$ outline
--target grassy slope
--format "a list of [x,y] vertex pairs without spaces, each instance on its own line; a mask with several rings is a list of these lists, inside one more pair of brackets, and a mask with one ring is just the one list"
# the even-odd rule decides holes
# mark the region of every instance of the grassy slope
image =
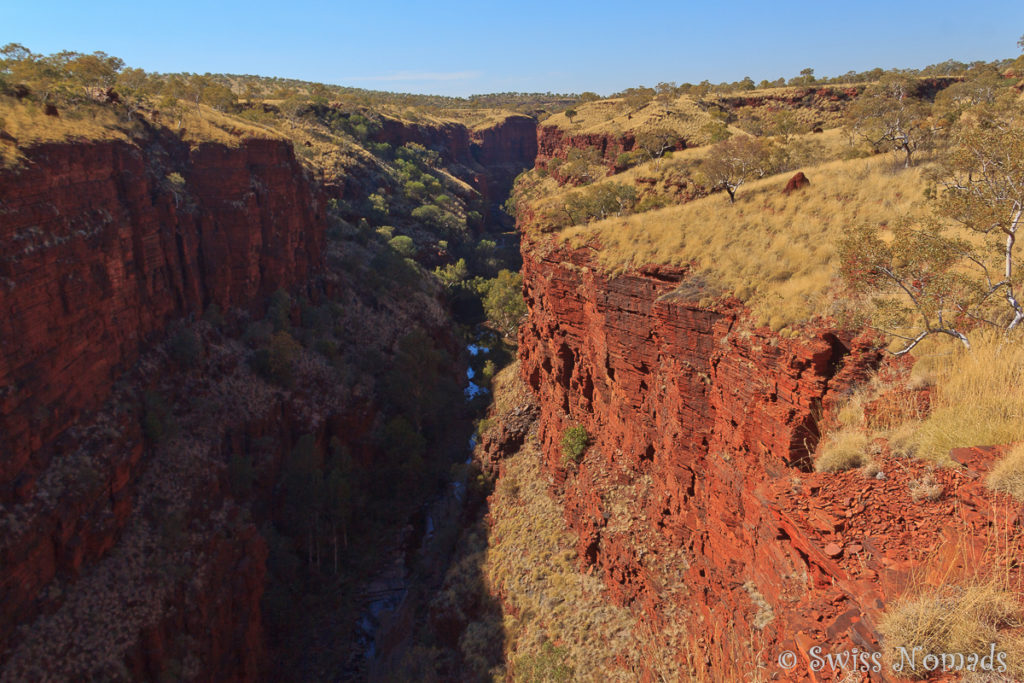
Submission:
[[785,197],[781,192],[792,171],[742,185],[733,204],[721,193],[683,204],[621,218],[617,217],[563,231],[562,237],[574,246],[593,241],[601,246],[598,259],[612,273],[648,263],[693,263],[717,285],[748,303],[759,317],[777,330],[829,312],[829,295],[837,273],[836,242],[848,229],[862,224],[881,225],[902,213],[924,213],[922,171],[918,168],[894,171],[891,157],[836,161],[806,170],[811,186]]
[[657,128],[673,130],[691,144],[705,144],[710,140],[704,127],[718,121],[691,97],[684,95],[664,104],[654,101],[635,110],[620,99],[599,100],[578,105],[575,109],[578,114],[571,120],[563,113],[554,114],[543,122],[545,126],[554,126],[574,135],[590,133],[620,135],[628,131],[636,133]]
[[[47,116],[38,104],[0,96],[0,120],[4,120],[3,128],[14,140],[0,140],[0,164],[15,165],[23,158],[22,150],[37,144],[70,141],[93,140],[130,140],[138,122],[121,119],[116,111],[110,107],[97,104],[80,104],[70,109],[60,109],[57,116]],[[181,118],[181,133],[184,140],[191,143],[214,142],[235,146],[246,137],[283,138],[282,134],[267,126],[217,111],[205,105],[187,108]],[[177,122],[177,116],[139,113],[138,117],[143,117],[152,122],[159,122],[174,128]]]

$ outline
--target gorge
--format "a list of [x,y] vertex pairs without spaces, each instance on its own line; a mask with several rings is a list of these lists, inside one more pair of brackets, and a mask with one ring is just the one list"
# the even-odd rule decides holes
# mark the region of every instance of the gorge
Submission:
[[[0,680],[839,680],[848,673],[816,669],[813,650],[880,652],[886,611],[907,593],[1013,557],[1020,549],[1020,502],[984,485],[1010,443],[951,449],[952,468],[908,456],[894,438],[863,439],[871,463],[827,472],[816,466],[828,436],[849,425],[851,400],[873,386],[857,419],[868,425],[927,413],[940,392],[911,378],[915,356],[892,357],[880,333],[832,309],[782,321],[782,296],[756,300],[690,257],[658,258],[658,217],[698,234],[700,214],[681,213],[703,201],[712,216],[789,215],[801,201],[826,224],[834,211],[807,198],[826,173],[851,173],[865,186],[876,176],[903,193],[877,150],[841,156],[837,119],[866,87],[824,85],[698,102],[679,95],[679,129],[650,128],[669,116],[664,99],[617,116],[635,125],[542,100],[552,111],[413,112],[306,101],[290,116],[287,98],[237,107],[235,118],[199,102],[173,126],[166,111],[133,112],[91,138],[0,141],[22,156],[0,168]],[[835,154],[782,197],[790,166],[748,181],[737,209],[705,178],[715,134],[780,106],[805,126],[784,163]],[[526,314],[513,316],[511,333],[486,315],[492,306],[516,269]],[[642,245],[620,263],[606,261],[617,231]],[[828,187],[824,192],[858,214],[856,192]],[[799,256],[768,281],[800,283]],[[924,98],[960,81],[932,77],[920,86]],[[654,134],[672,138],[655,154],[642,152]],[[878,681],[903,680],[888,670],[861,672]],[[871,206],[895,203],[870,186]],[[716,241],[707,236],[700,248],[713,260]],[[922,481],[941,494],[917,496]]]

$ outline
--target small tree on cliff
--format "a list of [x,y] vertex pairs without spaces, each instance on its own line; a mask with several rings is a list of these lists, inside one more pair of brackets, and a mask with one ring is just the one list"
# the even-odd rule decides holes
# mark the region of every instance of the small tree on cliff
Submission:
[[877,83],[871,86],[851,104],[847,111],[847,128],[854,134],[879,149],[887,147],[905,155],[905,167],[912,165],[912,154],[931,136],[927,121],[930,106],[913,96],[914,82],[908,77],[897,74],[888,74]]
[[839,247],[842,274],[854,293],[867,303],[865,319],[859,321],[905,343],[896,355],[906,354],[926,337],[935,334],[943,334],[958,340],[968,347],[967,324],[963,311],[977,303],[978,293],[971,280],[958,270],[960,255],[969,245],[951,238],[938,226],[921,229],[902,222],[887,235],[877,228],[863,227],[848,234]]
[[569,120],[571,124],[574,118],[579,114],[575,109],[569,108],[564,113]]
[[483,303],[486,314],[490,322],[509,340],[515,340],[519,326],[526,313],[526,305],[522,295],[522,275],[504,269],[499,272],[498,277],[490,282]]
[[589,146],[581,149],[573,148],[568,151],[564,163],[556,157],[548,162],[548,167],[552,172],[562,176],[567,181],[577,185],[585,185],[593,182],[605,174],[605,169],[602,163],[601,153],[597,148]]
[[649,130],[643,131],[636,136],[636,143],[651,159],[659,159],[663,156],[665,152],[673,148],[679,140],[679,136],[672,130],[665,128],[656,128]]
[[764,140],[746,135],[740,135],[718,143],[713,147],[709,156],[700,167],[699,174],[707,186],[713,190],[726,190],[731,203],[735,201],[735,193],[741,185],[748,180],[766,175],[771,172],[772,145]]
[[[957,339],[970,349],[969,334],[981,325],[1009,331],[1019,328],[1024,320],[1024,308],[1018,299],[1021,267],[1016,241],[1024,212],[1024,130],[1020,116],[1010,110],[985,106],[962,118],[953,132],[953,144],[940,166],[935,221],[921,228],[901,223],[888,235],[866,228],[851,234],[840,246],[841,269],[846,280],[872,303],[868,310],[872,324],[906,344],[896,354],[907,353],[926,337],[938,333]],[[950,224],[961,227],[961,235],[949,235]]]

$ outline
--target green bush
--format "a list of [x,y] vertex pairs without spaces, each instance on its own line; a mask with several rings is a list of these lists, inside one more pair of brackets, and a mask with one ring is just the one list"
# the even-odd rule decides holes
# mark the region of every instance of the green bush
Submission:
[[203,316],[203,319],[214,328],[221,329],[225,326],[226,321],[220,307],[215,303],[211,303],[206,310]]
[[413,257],[416,253],[416,247],[411,237],[404,235],[399,235],[389,240],[389,246],[398,253],[404,257]]
[[271,295],[268,307],[267,318],[273,325],[275,331],[289,330],[290,325],[290,316],[293,303],[289,294],[282,289],[278,289]]
[[567,463],[579,463],[590,444],[590,437],[585,428],[580,425],[576,425],[567,429],[563,434],[561,441],[563,453],[563,461]]

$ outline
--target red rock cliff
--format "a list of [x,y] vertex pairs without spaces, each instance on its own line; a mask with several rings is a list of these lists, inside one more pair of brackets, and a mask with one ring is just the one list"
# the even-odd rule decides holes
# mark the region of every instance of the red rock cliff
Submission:
[[114,378],[135,360],[148,337],[162,330],[170,319],[201,313],[209,305],[250,307],[278,288],[298,283],[321,264],[325,223],[322,199],[306,181],[287,142],[249,140],[236,149],[206,144],[195,150],[153,142],[146,150],[119,142],[43,146],[30,151],[25,169],[0,171],[0,311],[0,453],[0,502],[9,502],[46,463],[47,444],[83,412],[94,409],[108,395]]
[[[141,369],[116,393],[114,385],[176,318],[201,314],[208,306],[258,308],[272,291],[302,282],[323,265],[325,218],[323,200],[283,141],[250,140],[235,149],[211,144],[192,149],[155,131],[141,146],[110,142],[47,145],[28,150],[25,168],[0,172],[0,434],[0,657],[7,658],[12,641],[22,646],[5,664],[1,680],[103,669],[95,652],[90,670],[69,654],[41,656],[33,649],[60,642],[53,634],[76,638],[65,614],[89,619],[96,636],[76,641],[101,647],[104,658],[119,653],[135,678],[158,676],[170,659],[189,653],[205,670],[189,676],[220,680],[254,677],[263,653],[259,602],[263,589],[265,546],[250,522],[240,522],[218,486],[209,459],[194,460],[194,484],[182,491],[185,452],[173,451],[154,459],[144,446],[133,391],[126,387],[181,380]],[[168,577],[150,536],[138,501],[160,499],[182,506],[177,522],[198,533],[187,556],[191,571]],[[115,589],[146,596],[114,615],[103,601]],[[105,641],[100,621],[114,618],[118,632]],[[223,504],[233,517],[217,517],[213,511]],[[206,446],[220,452],[220,439],[214,435]],[[183,581],[183,575],[203,576],[202,581]],[[17,626],[32,630],[13,636]],[[152,494],[160,485],[172,492]],[[138,567],[140,556],[153,563]],[[146,369],[160,365],[151,357]]]
[[474,159],[483,170],[474,174],[474,185],[492,207],[510,195],[515,178],[518,174],[534,165],[538,150],[537,121],[525,115],[513,115],[492,126],[472,131],[471,151]]
[[[939,502],[911,503],[908,483],[925,469],[923,462],[893,461],[879,454],[886,479],[866,479],[859,473],[826,474],[808,473],[808,452],[818,440],[818,422],[844,390],[880,360],[867,338],[852,339],[830,329],[813,329],[794,340],[743,326],[740,305],[700,306],[700,285],[681,269],[652,267],[610,279],[593,268],[585,251],[524,247],[524,288],[530,315],[520,334],[522,375],[541,402],[540,435],[547,469],[553,474],[568,524],[579,534],[578,552],[582,569],[597,568],[617,603],[632,605],[658,630],[668,624],[685,628],[684,667],[713,680],[741,680],[761,666],[787,680],[830,680],[829,675],[808,671],[808,648],[821,644],[826,652],[879,647],[878,618],[886,600],[901,594],[912,575],[936,582],[962,557],[965,545],[976,549],[991,539],[994,501],[977,480],[991,456],[971,456],[966,476],[939,471],[947,495]],[[579,465],[564,461],[560,440],[566,428],[582,424],[593,441]],[[780,672],[774,661],[784,649],[802,654],[795,670]]]
[[382,117],[380,129],[374,134],[374,141],[386,143],[396,148],[408,143],[415,143],[438,152],[444,164],[467,164],[471,162],[470,147],[470,135],[466,126],[453,122],[441,124],[422,124],[406,122],[388,117]]
[[573,135],[555,126],[541,126],[538,130],[538,151],[536,159],[536,167],[544,169],[552,158],[567,159],[570,149],[596,149],[603,164],[613,171],[616,167],[617,159],[621,153],[633,150],[636,143],[635,136],[630,132],[619,135],[592,133]]

